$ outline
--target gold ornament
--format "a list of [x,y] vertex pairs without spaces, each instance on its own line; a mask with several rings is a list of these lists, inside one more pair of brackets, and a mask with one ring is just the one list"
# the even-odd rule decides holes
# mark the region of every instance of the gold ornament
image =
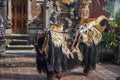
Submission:
[[74,1],[72,0],[55,0],[60,2],[63,3],[68,3]]

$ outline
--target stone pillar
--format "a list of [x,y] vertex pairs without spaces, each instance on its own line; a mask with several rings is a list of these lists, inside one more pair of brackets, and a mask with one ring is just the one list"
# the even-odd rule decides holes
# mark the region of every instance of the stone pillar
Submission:
[[31,0],[28,0],[28,20],[32,20],[32,15],[31,12],[32,14],[31,9]]
[[8,7],[8,1],[5,1],[4,4],[5,5],[4,8],[5,14],[4,12],[5,18],[5,20],[7,15],[8,17],[7,5]]
[[49,20],[51,15],[51,11],[50,10],[52,6],[49,0],[45,0],[44,3],[43,8],[44,6],[44,11],[43,9],[44,13],[43,11],[44,19],[43,18],[44,22],[44,26],[42,27],[47,28],[49,28],[50,24],[50,20]]
[[12,18],[12,8],[11,10],[12,6],[11,8],[12,4],[11,6],[11,0],[9,0],[8,3],[8,19],[11,20]]
[[47,27],[46,26],[46,16],[47,18],[46,13],[46,5],[48,0],[44,0],[43,7],[43,17],[44,15],[43,20],[44,24],[43,22],[43,28]]
[[50,24],[50,19],[49,21],[51,14],[51,10],[50,10],[52,6],[51,3],[51,1],[47,0],[45,0],[44,3],[43,8],[44,8],[43,12],[44,11],[43,13],[44,17],[43,19],[44,23],[43,27],[45,28],[49,28]]
[[45,22],[46,22],[44,27],[47,28],[49,27],[49,14],[48,16],[49,12],[49,8],[48,4],[49,6],[49,2],[50,1],[46,0],[46,11],[44,15],[46,15],[45,18]]

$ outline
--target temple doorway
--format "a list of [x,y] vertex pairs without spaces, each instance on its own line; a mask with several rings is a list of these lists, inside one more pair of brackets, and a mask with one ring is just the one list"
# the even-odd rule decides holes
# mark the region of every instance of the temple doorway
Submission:
[[27,32],[27,27],[28,13],[28,0],[11,0],[12,10],[12,33],[15,34],[26,34]]

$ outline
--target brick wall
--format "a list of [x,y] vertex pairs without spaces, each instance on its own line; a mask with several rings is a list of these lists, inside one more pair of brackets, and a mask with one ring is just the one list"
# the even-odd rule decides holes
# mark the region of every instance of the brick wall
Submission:
[[95,3],[95,2],[94,0],[90,7],[91,11],[90,9],[90,18],[96,18],[100,16],[101,15],[106,15],[104,16],[109,17],[109,14],[102,9],[106,4],[104,1],[105,0],[100,0],[100,5]]

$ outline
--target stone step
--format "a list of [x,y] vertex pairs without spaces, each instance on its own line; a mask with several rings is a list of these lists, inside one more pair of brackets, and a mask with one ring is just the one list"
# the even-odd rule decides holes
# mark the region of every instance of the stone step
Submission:
[[[19,55],[28,56],[35,56],[36,52],[35,49],[31,49],[33,50],[7,50],[5,51],[6,55],[11,56],[9,55],[13,56],[11,55],[16,55],[16,53],[19,57]],[[30,53],[31,53],[31,54],[30,55]]]
[[10,50],[30,50],[34,49],[34,46],[31,44],[27,45],[7,45],[7,49]]
[[10,45],[26,45],[30,42],[28,40],[18,39],[12,39],[12,43],[11,41]]
[[29,38],[31,36],[28,34],[12,34],[10,35],[6,35],[6,38],[9,39],[25,39],[25,40]]

